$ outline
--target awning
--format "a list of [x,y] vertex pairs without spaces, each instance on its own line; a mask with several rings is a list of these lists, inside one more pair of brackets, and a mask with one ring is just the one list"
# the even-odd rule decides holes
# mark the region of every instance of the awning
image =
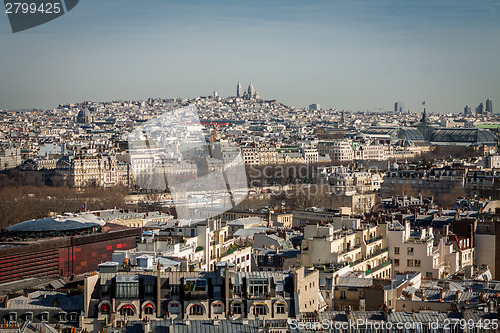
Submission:
[[122,309],[127,308],[133,311],[134,312],[135,312],[134,308],[132,308],[134,307],[128,304],[125,305],[124,305],[120,308]]

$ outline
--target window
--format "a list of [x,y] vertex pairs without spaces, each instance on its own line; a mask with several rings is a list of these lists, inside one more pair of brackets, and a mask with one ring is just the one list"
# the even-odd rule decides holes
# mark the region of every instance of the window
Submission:
[[394,254],[399,255],[400,253],[400,248],[399,247],[395,247],[394,250]]
[[48,322],[49,318],[49,313],[47,312],[42,312],[40,316],[42,322]]
[[105,303],[101,305],[100,310],[101,314],[109,314],[110,312],[110,305],[106,303]]
[[421,260],[415,260],[414,263],[415,267],[421,267]]
[[73,322],[78,320],[78,314],[73,312],[74,313],[70,313],[69,318],[69,320]]
[[279,303],[278,305],[277,303],[276,309],[276,313],[279,314],[285,314],[285,310],[286,308],[285,304],[281,303]]
[[102,297],[107,297],[105,298],[109,297],[110,286],[107,284],[105,284],[101,286],[101,289]]
[[180,312],[180,304],[177,302],[173,302],[169,304],[170,313],[173,314],[179,314]]
[[33,313],[29,312],[25,314],[25,320],[28,321],[33,321]]
[[412,247],[408,247],[407,250],[407,254],[409,255],[413,255],[414,253],[414,248]]
[[153,296],[154,291],[153,290],[153,285],[151,284],[146,284],[145,283],[144,288],[145,297],[149,297]]
[[171,294],[176,295],[180,294],[179,293],[179,285],[171,285]]
[[132,306],[130,305],[124,305],[120,310],[120,314],[123,316],[133,316],[134,314],[134,310]]
[[190,308],[190,315],[203,315],[203,307],[197,303]]
[[242,304],[240,303],[238,303],[233,305],[233,313],[236,314],[242,314]]
[[234,293],[239,295],[240,293],[241,295],[241,285],[234,285],[233,287],[233,291]]
[[400,263],[399,259],[395,259],[394,262],[394,266],[399,266],[400,264]]
[[186,279],[186,283],[184,285],[184,290],[187,291],[193,291],[200,292],[207,291],[207,281],[204,279]]
[[267,279],[253,279],[249,280],[249,290],[250,296],[257,297],[265,297],[267,294],[268,290],[268,286]]
[[139,284],[135,282],[125,282],[121,283],[117,283],[117,288],[116,295],[117,293],[117,298],[138,298],[139,296]]
[[59,321],[63,322],[67,321],[67,314],[65,313],[59,313]]
[[266,315],[266,306],[264,305],[256,305],[254,308],[254,315]]
[[213,313],[216,314],[222,314],[223,312],[223,304],[221,303],[215,303],[213,306]]
[[17,313],[13,312],[9,314],[9,321],[12,322],[16,322],[17,320]]
[[146,304],[146,306],[144,308],[144,314],[148,315],[152,315],[153,314],[153,310],[154,310],[152,305],[150,304]]
[[407,266],[409,267],[413,267],[414,263],[414,261],[412,260],[407,260]]
[[433,276],[432,272],[426,272],[426,278],[432,278]]
[[340,293],[340,299],[346,299],[346,292],[345,290],[341,290]]

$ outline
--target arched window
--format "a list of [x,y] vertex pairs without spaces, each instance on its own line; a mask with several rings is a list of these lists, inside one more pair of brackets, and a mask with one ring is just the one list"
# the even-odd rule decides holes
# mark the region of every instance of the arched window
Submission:
[[286,310],[286,304],[284,303],[277,303],[276,306],[276,313],[279,314],[285,314]]
[[107,303],[105,303],[101,305],[100,310],[101,314],[109,314],[110,312],[110,305]]
[[256,305],[254,308],[254,315],[265,315],[267,314],[267,310],[265,305]]
[[169,312],[172,314],[179,314],[181,311],[180,303],[176,302],[170,302],[169,305]]
[[203,307],[197,303],[190,308],[190,315],[203,315]]
[[213,304],[213,313],[216,314],[222,314],[223,312],[223,303],[219,302]]
[[120,310],[120,314],[123,316],[128,315],[126,316],[130,316],[134,315],[134,310],[132,306],[130,305],[124,305]]
[[149,303],[144,306],[144,314],[148,315],[152,315],[154,310],[152,304]]
[[233,306],[233,313],[236,314],[242,314],[243,308],[242,303],[235,303]]

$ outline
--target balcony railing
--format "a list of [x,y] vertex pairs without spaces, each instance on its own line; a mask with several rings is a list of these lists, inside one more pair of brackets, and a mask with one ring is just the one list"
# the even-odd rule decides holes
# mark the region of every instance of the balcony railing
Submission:
[[383,239],[383,236],[378,236],[376,237],[371,238],[367,240],[366,239],[366,243],[367,245],[380,240]]
[[353,251],[357,249],[361,248],[361,244],[358,244],[354,245],[354,246],[343,250],[338,253],[340,255],[347,253],[351,251]]
[[375,257],[383,253],[388,251],[388,248],[383,248],[385,249],[378,250],[369,255],[350,263],[350,265],[351,267],[363,262],[367,260]]
[[208,299],[208,292],[206,291],[184,291],[183,294],[184,299],[187,300],[201,300]]
[[267,292],[268,293],[258,293],[248,294],[248,298],[251,299],[267,299],[271,297],[271,293]]
[[365,274],[366,275],[368,275],[372,273],[376,272],[389,265],[390,263],[391,265],[391,260],[388,260],[383,263],[373,268],[366,271]]

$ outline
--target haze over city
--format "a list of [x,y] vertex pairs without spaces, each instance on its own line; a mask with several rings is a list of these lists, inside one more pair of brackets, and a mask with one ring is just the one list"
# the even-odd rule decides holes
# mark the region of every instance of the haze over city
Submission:
[[462,112],[465,105],[475,106],[489,98],[500,101],[499,84],[500,22],[497,1],[426,1],[412,2],[382,1],[378,2],[360,1],[353,2],[327,1],[306,2],[292,1],[211,2],[153,1],[82,1],[75,9],[58,19],[33,29],[14,34],[10,30],[7,15],[0,15],[1,62],[0,73],[0,109],[51,108],[59,104],[85,100],[146,99],[150,97],[192,97],[209,95],[215,90],[222,96],[234,95],[234,83],[254,81],[263,99],[275,99],[290,106],[304,107],[317,102],[323,107],[358,111],[392,110],[394,101],[403,101],[407,110],[420,111],[423,99],[431,112]]

